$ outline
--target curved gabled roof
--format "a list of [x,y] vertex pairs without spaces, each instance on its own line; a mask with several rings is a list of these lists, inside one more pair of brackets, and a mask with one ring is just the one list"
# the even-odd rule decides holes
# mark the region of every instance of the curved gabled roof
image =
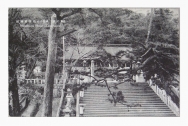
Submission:
[[[113,56],[114,56],[120,51],[125,51],[130,50],[128,51],[133,50],[129,47],[115,47],[109,46],[111,47],[107,46],[108,47],[102,46],[104,47],[99,48],[96,46],[70,46],[68,47],[67,48],[65,54],[66,59],[77,59],[81,57],[87,59],[96,59],[100,58],[101,55],[105,55],[109,54]],[[121,60],[128,60],[130,59],[125,56],[123,56],[122,58],[121,56]]]

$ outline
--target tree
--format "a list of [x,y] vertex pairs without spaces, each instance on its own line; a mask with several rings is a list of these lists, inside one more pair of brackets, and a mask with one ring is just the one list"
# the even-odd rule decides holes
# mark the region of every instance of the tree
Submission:
[[39,34],[40,30],[41,29],[34,28],[36,29],[22,27],[21,24],[25,24],[26,23],[22,21],[26,18],[28,18],[28,15],[24,15],[24,13],[23,9],[11,8],[9,10],[9,91],[12,101],[12,103],[8,104],[13,107],[10,107],[10,112],[12,111],[11,117],[12,116],[19,116],[20,114],[19,95],[18,91],[21,85],[19,85],[17,78],[17,73],[19,70],[20,66],[25,65],[28,70],[26,77],[27,78],[30,76],[35,66],[35,62],[36,62],[40,55],[39,55],[42,49],[44,48],[40,48],[39,40],[38,42],[32,35],[37,34]]
[[51,23],[48,38],[48,53],[46,69],[45,76],[45,81],[44,94],[43,107],[42,116],[52,116],[52,107],[53,89],[54,79],[55,69],[56,53],[57,45],[56,40],[58,39],[57,32],[57,26],[61,23],[57,20],[63,20],[63,19],[73,15],[80,12],[82,10],[80,9],[70,9],[70,11],[62,16],[59,15],[64,11],[68,12],[66,11],[68,10],[58,9],[53,9],[51,10],[55,13],[51,16]]
[[[48,53],[46,69],[45,80],[45,84],[46,82],[44,89],[44,95],[43,110],[44,108],[42,115],[45,116],[51,116],[52,114],[52,103],[53,91],[54,75],[55,71],[54,66],[55,66],[56,54],[55,55],[56,49],[55,45],[56,43],[56,34],[57,28],[53,27],[58,23],[52,22],[51,22],[50,31],[49,30],[48,47]],[[54,13],[51,18],[51,21],[53,20],[57,21],[56,15]]]
[[129,42],[127,41],[125,42],[122,35],[123,32],[124,22],[133,12],[127,9],[123,9],[101,8],[88,8],[83,12],[85,24],[85,26],[80,34],[81,37],[82,35],[82,39],[81,41],[85,43],[105,44],[125,44]]
[[[21,29],[17,23],[16,24],[16,20],[19,20],[21,17],[21,10],[17,9],[9,9],[9,90],[10,96],[12,100],[12,102],[13,103],[9,103],[9,106],[11,106],[9,112],[13,111],[11,112],[13,113],[9,116],[19,116],[20,112],[19,97],[18,90],[17,77],[16,72],[17,68],[21,65],[24,60],[24,51],[27,47],[25,43],[25,39],[26,39],[23,33],[23,30],[19,30]],[[11,105],[12,104],[12,107]]]
[[150,79],[155,74],[159,75],[159,77],[161,81],[162,82],[157,84],[162,88],[168,87],[169,83],[169,80],[171,83],[173,79],[174,80],[175,75],[179,75],[179,38],[178,25],[176,21],[175,23],[175,19],[172,18],[172,12],[167,9],[155,9],[153,19],[151,24],[151,18],[149,23],[148,34],[150,30],[150,34],[147,35],[146,43],[142,43],[144,44],[144,49],[142,55],[140,55],[142,58],[142,65],[137,69],[135,70],[141,69],[145,72],[146,78],[146,80]]

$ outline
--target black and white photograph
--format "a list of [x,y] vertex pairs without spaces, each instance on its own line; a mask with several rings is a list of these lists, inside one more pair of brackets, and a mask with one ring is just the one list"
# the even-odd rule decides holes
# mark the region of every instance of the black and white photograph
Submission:
[[43,8],[20,7],[20,8],[9,7],[8,10],[8,89],[8,117],[180,117],[180,20],[180,8],[166,7],[134,8],[124,7],[106,7],[102,8],[98,7],[93,7],[69,8],[65,7]]

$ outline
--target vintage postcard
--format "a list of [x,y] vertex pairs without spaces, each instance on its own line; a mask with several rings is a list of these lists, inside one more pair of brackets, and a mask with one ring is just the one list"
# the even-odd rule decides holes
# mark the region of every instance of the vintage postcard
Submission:
[[9,84],[9,116],[12,117],[180,117],[180,84],[179,80],[180,62],[180,53],[179,49],[180,37],[180,8],[112,8],[107,8],[8,8],[8,37]]

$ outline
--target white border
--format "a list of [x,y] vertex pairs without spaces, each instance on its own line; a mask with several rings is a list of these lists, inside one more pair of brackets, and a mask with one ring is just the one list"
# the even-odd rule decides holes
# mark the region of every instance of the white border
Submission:
[[[5,125],[13,125],[26,126],[31,125],[33,126],[38,125],[42,126],[51,125],[57,126],[64,125],[62,126],[71,125],[84,125],[91,126],[110,125],[116,125],[121,126],[125,125],[130,126],[134,125],[155,126],[168,125],[172,126],[183,125],[188,125],[188,112],[187,105],[188,107],[187,88],[186,78],[187,70],[187,52],[188,44],[187,46],[188,41],[186,41],[188,36],[187,33],[187,27],[188,20],[187,15],[187,4],[186,0],[182,0],[181,2],[177,0],[134,0],[130,1],[122,0],[95,0],[91,1],[85,0],[58,0],[60,1],[54,0],[50,1],[44,0],[32,0],[29,2],[26,0],[13,0],[15,1],[6,0],[6,2],[1,0],[0,9],[0,21],[1,19],[0,25],[1,33],[0,37],[1,47],[0,51],[1,59],[1,79],[4,79],[1,81],[0,102],[1,100],[0,113],[0,125],[4,126]],[[8,99],[8,40],[8,7],[180,7],[181,17],[180,22],[180,31],[181,29],[180,35],[181,39],[180,46],[181,52],[180,50],[181,59],[180,87],[181,98],[180,101],[181,108],[180,109],[180,117],[174,118],[164,117],[166,118],[153,117],[155,118],[134,117],[128,118],[124,117],[118,118],[62,118],[24,118],[8,117],[8,105],[7,107]]]

